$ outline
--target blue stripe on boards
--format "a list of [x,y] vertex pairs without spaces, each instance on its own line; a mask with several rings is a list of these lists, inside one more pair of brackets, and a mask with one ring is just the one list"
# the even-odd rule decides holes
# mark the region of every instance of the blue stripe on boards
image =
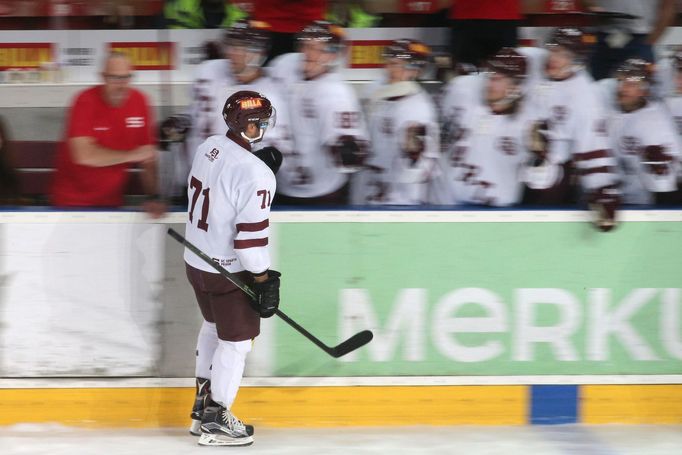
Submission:
[[530,424],[546,425],[573,423],[578,423],[578,385],[532,385],[530,397]]

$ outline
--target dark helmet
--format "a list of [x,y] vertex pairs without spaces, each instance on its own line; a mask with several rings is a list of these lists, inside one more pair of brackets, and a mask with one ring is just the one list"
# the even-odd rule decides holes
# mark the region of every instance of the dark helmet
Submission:
[[[238,91],[230,96],[226,101],[223,110],[223,117],[229,129],[250,142],[256,142],[262,139],[264,133],[271,119],[274,127],[274,109],[268,99],[263,95],[257,92],[251,91]],[[243,134],[251,123],[257,124],[261,131],[259,137],[254,139],[248,138]]]
[[560,27],[553,30],[553,31],[546,43],[547,46],[561,46],[569,50],[575,55],[577,59],[582,60],[586,59],[590,51],[592,45],[596,43],[596,38],[593,34],[587,33],[582,29],[574,27]]
[[267,22],[244,19],[235,22],[231,27],[226,30],[224,37],[225,44],[230,45],[241,45],[259,51],[267,50],[270,38],[269,35],[270,26]]
[[382,56],[383,54],[384,59],[398,59],[403,60],[414,69],[421,69],[427,64],[431,54],[431,48],[425,44],[415,40],[405,39],[398,39],[385,47]]
[[654,69],[653,64],[642,59],[634,58],[630,58],[621,64],[616,71],[615,75],[618,80],[639,81],[650,83],[652,83],[654,78]]
[[318,20],[308,25],[297,35],[298,42],[313,41],[322,42],[327,44],[327,52],[338,52],[345,45],[345,33],[341,27],[330,22]]
[[486,65],[487,71],[501,74],[505,76],[520,80],[525,78],[527,74],[527,61],[526,57],[518,52],[514,49],[509,47],[504,47],[498,51],[495,55],[488,59]]

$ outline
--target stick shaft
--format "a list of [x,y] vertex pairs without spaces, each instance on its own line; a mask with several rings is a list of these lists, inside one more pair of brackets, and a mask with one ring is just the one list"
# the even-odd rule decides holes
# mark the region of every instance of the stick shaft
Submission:
[[[251,289],[236,276],[228,271],[217,263],[178,233],[171,228],[168,228],[168,234],[206,262],[222,275],[229,280],[248,295],[251,299],[255,300],[256,296],[252,289]],[[327,353],[333,355],[333,349],[327,346],[321,341],[279,309],[274,313],[296,330],[307,338]]]

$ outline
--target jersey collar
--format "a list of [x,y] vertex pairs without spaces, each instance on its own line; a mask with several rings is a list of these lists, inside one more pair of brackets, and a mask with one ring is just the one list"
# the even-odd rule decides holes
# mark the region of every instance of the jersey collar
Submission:
[[233,132],[232,130],[228,130],[226,136],[231,140],[246,150],[250,152],[251,152],[251,145],[246,141],[238,135],[234,133]]

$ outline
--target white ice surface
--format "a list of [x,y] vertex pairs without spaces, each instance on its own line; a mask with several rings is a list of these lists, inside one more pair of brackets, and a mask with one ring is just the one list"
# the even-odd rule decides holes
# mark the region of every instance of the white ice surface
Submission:
[[196,445],[197,438],[180,429],[116,430],[87,430],[68,428],[56,425],[23,425],[0,427],[0,453],[4,455],[98,455],[102,454],[125,455],[176,455],[207,454],[212,452],[243,451],[252,454],[354,454],[434,454],[498,455],[677,455],[682,454],[682,426],[633,426],[613,425],[595,426],[573,425],[547,426],[495,427],[461,426],[449,427],[290,429],[256,428],[255,444],[247,448],[205,448]]

